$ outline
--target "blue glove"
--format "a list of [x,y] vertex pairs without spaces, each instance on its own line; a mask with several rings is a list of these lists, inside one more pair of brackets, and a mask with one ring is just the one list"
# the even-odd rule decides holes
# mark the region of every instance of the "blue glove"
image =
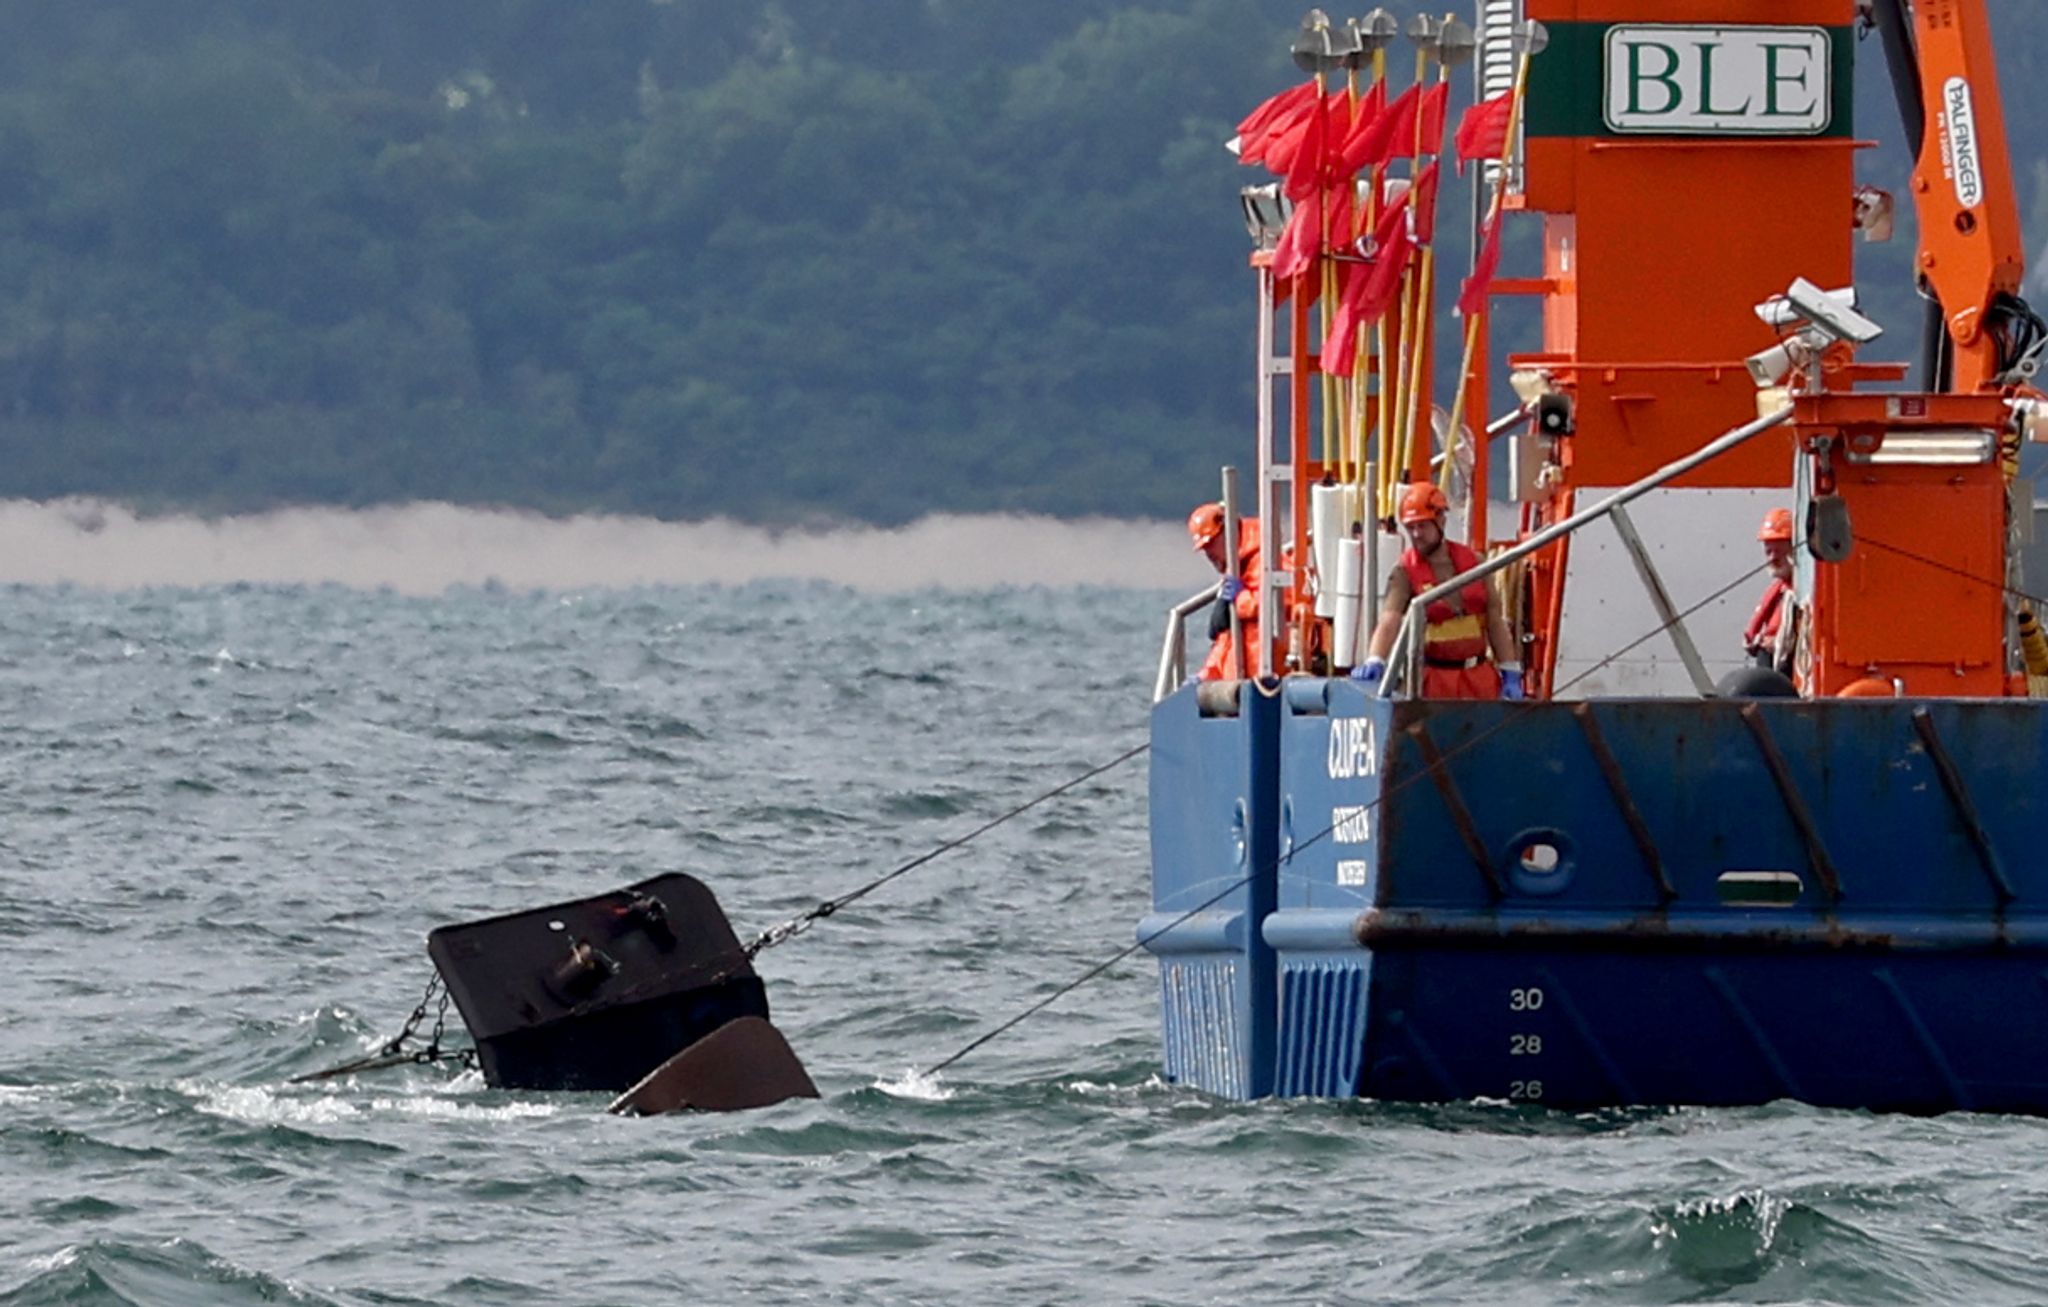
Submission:
[[1375,656],[1369,658],[1363,663],[1353,668],[1350,673],[1350,679],[1369,684],[1378,682],[1382,677],[1387,666],[1385,658]]
[[1519,665],[1505,664],[1499,668],[1502,685],[1501,696],[1503,700],[1518,701],[1524,700],[1526,696],[1523,670]]
[[1219,583],[1219,598],[1227,602],[1235,600],[1244,588],[1244,583],[1240,577],[1225,575]]

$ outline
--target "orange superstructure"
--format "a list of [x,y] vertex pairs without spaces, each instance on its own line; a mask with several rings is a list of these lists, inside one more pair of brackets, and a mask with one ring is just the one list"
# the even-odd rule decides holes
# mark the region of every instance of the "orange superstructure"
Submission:
[[[1340,26],[1313,10],[1294,53],[1313,78],[1246,142],[1280,176],[1265,220],[1247,193],[1263,293],[1261,504],[1272,554],[1287,546],[1303,565],[1270,573],[1262,607],[1289,627],[1275,673],[1318,671],[1315,650],[1355,648],[1331,633],[1360,623],[1319,605],[1374,518],[1387,525],[1403,482],[1466,480],[1471,545],[1516,548],[1526,565],[1507,577],[1532,694],[1555,693],[1577,518],[1608,493],[1645,482],[1677,491],[1764,491],[1797,522],[1791,664],[1799,692],[1987,696],[2027,693],[2015,664],[2012,487],[2022,426],[2048,427],[2032,377],[2048,351],[2048,327],[2020,298],[2024,253],[1983,0],[1522,0],[1482,5],[1478,38],[1455,21],[1408,25],[1418,47],[1414,85],[1394,98],[1384,14]],[[1899,390],[1908,367],[1858,358],[1879,328],[1854,310],[1857,242],[1890,238],[1893,196],[1856,180],[1855,59],[1877,28],[1917,161],[1906,189],[1920,221],[1914,274],[1933,303],[1919,391]],[[1457,446],[1490,411],[1485,323],[1491,296],[1532,297],[1541,312],[1541,348],[1505,360],[1528,427],[1516,445],[1517,530],[1488,534],[1486,436],[1463,475]],[[1458,295],[1464,358],[1448,415],[1436,413],[1428,377],[1454,341],[1439,339],[1432,273],[1435,190],[1454,151],[1479,167],[1474,210],[1484,214],[1471,277]],[[1453,130],[1417,109],[1408,150],[1349,151],[1365,124],[1434,86],[1476,49],[1482,101]],[[1496,278],[1502,223],[1541,226],[1539,275]],[[1754,423],[1757,431],[1699,458],[1707,444]],[[1382,220],[1407,204],[1407,227]]]
[[[1751,309],[1798,275],[1832,287],[1851,281],[1853,167],[1843,43],[1853,40],[1854,0],[1531,0],[1527,14],[1545,25],[1551,42],[1531,70],[1523,208],[1544,215],[1544,352],[1512,363],[1547,370],[1575,396],[1576,436],[1566,454],[1571,480],[1582,486],[1624,485],[1700,445],[1703,436],[1754,417],[1754,392],[1742,360],[1775,339]],[[1660,131],[1658,117],[1693,119],[1734,108],[1742,95],[1702,72],[1728,60],[1726,28],[1799,33],[1799,45],[1778,55],[1780,103],[1752,107],[1804,110],[1795,134]],[[1780,486],[1790,479],[1790,444],[1777,436],[1760,440],[1694,473],[1681,485]],[[1749,126],[1772,128],[1768,113]]]
[[[1906,694],[1992,696],[2025,691],[2009,652],[2008,489],[2015,441],[2010,404],[2032,371],[2020,360],[2041,324],[2018,300],[2023,254],[1983,0],[1922,0],[1911,41],[1926,124],[1910,186],[1922,230],[1916,270],[1941,306],[1950,370],[1942,392],[1857,392],[1858,384],[1899,380],[1905,368],[1852,363],[1847,344],[1765,321],[1759,305],[1792,283],[1850,288],[1861,198],[1854,181],[1850,62],[1865,5],[1835,0],[1528,0],[1527,13],[1548,27],[1551,45],[1532,77],[1521,207],[1543,221],[1543,351],[1510,362],[1543,375],[1570,400],[1571,435],[1551,445],[1555,475],[1533,523],[1563,519],[1591,487],[1626,485],[1785,398],[1797,396],[1793,423],[1687,475],[1681,486],[1797,486],[1809,546],[1798,666],[1801,691],[1822,696],[1881,681]],[[1553,684],[1569,546],[1562,540],[1531,565],[1532,657],[1541,686]],[[1744,361],[1790,340],[1783,385],[1759,394]],[[1896,4],[1874,20],[1902,21]]]

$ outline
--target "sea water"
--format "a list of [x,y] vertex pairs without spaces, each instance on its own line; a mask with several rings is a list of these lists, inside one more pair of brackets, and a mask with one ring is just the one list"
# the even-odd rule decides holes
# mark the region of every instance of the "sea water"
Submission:
[[859,887],[1143,742],[1169,591],[1068,588],[883,594],[816,582],[635,589],[386,591],[320,586],[0,591],[0,1304],[592,1304],[2048,1302],[2048,1123],[1996,1116],[1886,1117],[1797,1106],[1558,1115],[1495,1104],[1223,1103],[1159,1080],[1156,971],[1140,952],[936,1075],[929,1068],[1127,947],[1148,902],[1144,758],[1112,770],[889,883],[760,959],[775,1014],[824,1096],[753,1113],[630,1120],[604,1115],[605,1096],[497,1092],[455,1067],[422,1065],[295,1087],[286,1080],[363,1054],[396,1032],[425,987],[427,929],[687,871],[710,884],[744,937]]

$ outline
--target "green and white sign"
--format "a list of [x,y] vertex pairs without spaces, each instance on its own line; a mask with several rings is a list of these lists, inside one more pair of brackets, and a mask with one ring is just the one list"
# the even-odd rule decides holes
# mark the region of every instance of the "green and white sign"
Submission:
[[1607,29],[1605,41],[1603,119],[1607,129],[1616,133],[1821,135],[1829,128],[1834,95],[1830,33],[1819,27],[1775,26],[1616,25]]

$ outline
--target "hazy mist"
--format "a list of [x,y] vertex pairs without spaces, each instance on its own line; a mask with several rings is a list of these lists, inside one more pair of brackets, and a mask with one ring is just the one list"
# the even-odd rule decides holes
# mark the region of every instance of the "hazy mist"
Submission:
[[932,516],[898,529],[768,530],[721,521],[678,523],[623,516],[545,517],[537,514],[426,503],[373,509],[301,508],[241,517],[139,516],[123,506],[80,500],[45,503],[0,500],[0,582],[124,588],[235,583],[324,583],[433,595],[451,586],[496,583],[519,588],[578,588],[665,584],[738,583],[774,578],[814,579],[874,590],[1089,584],[1194,591],[1213,577],[1176,522],[1055,519],[1023,516]]

